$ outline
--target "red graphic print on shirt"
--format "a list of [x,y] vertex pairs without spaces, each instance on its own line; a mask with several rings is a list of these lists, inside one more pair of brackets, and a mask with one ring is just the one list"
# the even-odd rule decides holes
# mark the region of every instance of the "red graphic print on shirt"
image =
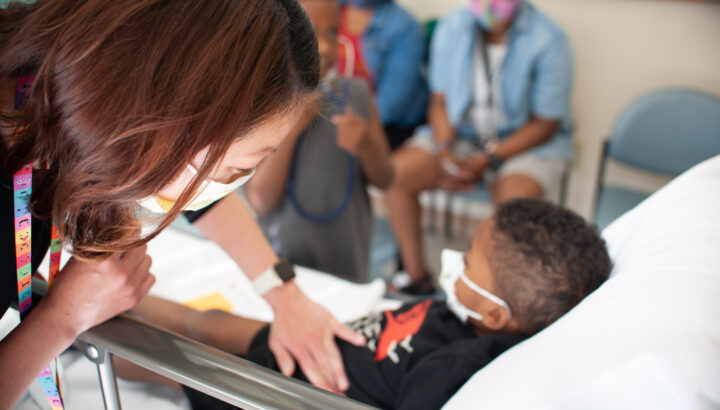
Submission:
[[385,311],[386,321],[386,325],[378,340],[375,361],[379,362],[388,357],[394,362],[398,362],[396,349],[399,345],[409,352],[413,351],[411,344],[412,336],[418,332],[424,321],[431,302],[432,301],[428,300],[417,305],[405,312],[395,316],[389,311]]

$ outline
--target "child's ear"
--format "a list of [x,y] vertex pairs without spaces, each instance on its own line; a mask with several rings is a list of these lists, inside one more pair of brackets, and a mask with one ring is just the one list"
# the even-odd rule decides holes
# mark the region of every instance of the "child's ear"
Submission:
[[482,322],[485,327],[491,330],[495,331],[499,331],[506,327],[508,323],[509,319],[506,310],[502,307],[498,305],[493,305],[493,307],[483,314]]

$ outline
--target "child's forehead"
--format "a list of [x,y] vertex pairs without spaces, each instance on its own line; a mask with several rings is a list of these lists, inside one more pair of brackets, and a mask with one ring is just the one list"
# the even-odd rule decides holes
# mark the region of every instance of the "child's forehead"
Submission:
[[317,24],[318,20],[316,19],[322,19],[318,21],[325,21],[327,17],[334,17],[329,20],[336,20],[338,17],[338,3],[334,0],[301,0],[300,3],[307,13],[310,20]]

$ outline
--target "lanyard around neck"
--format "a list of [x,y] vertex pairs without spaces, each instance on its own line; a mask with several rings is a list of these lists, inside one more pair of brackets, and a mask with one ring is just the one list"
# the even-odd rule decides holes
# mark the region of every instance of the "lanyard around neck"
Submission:
[[[32,164],[27,164],[15,173],[13,177],[14,220],[18,299],[21,320],[29,314],[32,307],[32,216],[28,207],[32,192]],[[64,409],[57,382],[57,374],[53,375],[50,365],[46,365],[38,376],[40,383],[52,410]],[[51,233],[49,287],[59,272],[62,246],[54,224]],[[19,118],[19,113],[24,109],[27,93],[33,81],[33,77],[21,77],[17,83],[15,104],[16,118]],[[16,121],[14,125],[14,135],[18,136],[25,132],[25,127]]]
[[476,25],[476,36],[477,46],[479,49],[485,75],[485,78],[487,86],[487,96],[486,103],[490,113],[487,119],[490,123],[489,129],[492,129],[492,134],[481,144],[485,147],[488,143],[492,144],[497,143],[498,138],[497,131],[497,124],[495,123],[494,112],[496,108],[497,100],[495,97],[494,74],[490,61],[489,44],[487,40],[487,36],[485,32],[479,24]]

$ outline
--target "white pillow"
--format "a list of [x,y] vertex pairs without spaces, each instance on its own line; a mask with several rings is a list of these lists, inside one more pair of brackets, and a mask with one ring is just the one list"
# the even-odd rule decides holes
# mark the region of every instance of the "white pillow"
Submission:
[[720,155],[691,169],[616,221],[603,232],[615,267],[609,280],[564,317],[532,338],[518,345],[474,375],[446,405],[445,409],[639,409],[720,408]]

